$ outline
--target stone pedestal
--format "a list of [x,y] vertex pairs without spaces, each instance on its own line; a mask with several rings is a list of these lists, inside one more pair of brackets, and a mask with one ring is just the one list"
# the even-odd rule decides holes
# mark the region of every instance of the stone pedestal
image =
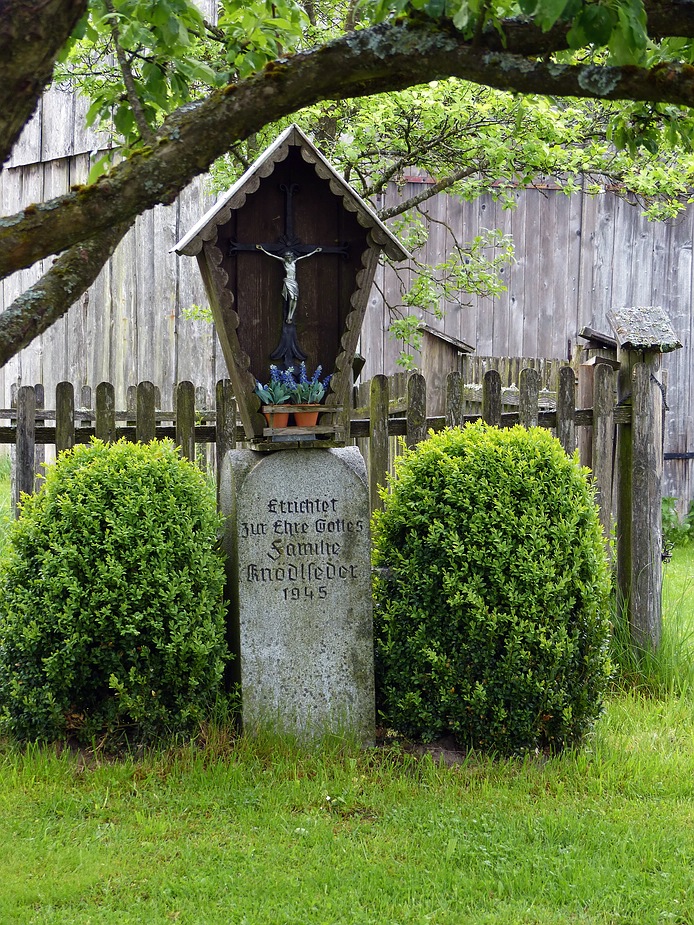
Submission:
[[227,517],[226,548],[229,564],[231,608],[230,617],[236,658],[235,672],[241,685],[243,726],[247,731],[262,728],[291,733],[305,739],[329,733],[346,734],[367,742],[373,740],[375,717],[368,494],[364,461],[356,448],[290,450],[268,454],[250,450],[232,450],[225,458],[221,480],[221,511]]

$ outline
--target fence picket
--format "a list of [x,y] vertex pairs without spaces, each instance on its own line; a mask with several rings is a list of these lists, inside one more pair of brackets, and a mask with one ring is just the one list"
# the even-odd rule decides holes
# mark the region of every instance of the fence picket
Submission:
[[524,368],[519,374],[519,423],[526,428],[538,426],[539,417],[539,403],[540,375],[536,369]]
[[217,382],[216,387],[216,434],[217,470],[219,474],[224,456],[228,450],[236,448],[236,405],[231,382],[228,378]]
[[462,375],[456,371],[448,374],[446,381],[446,397],[445,414],[446,426],[451,427],[460,426],[464,423],[465,411],[465,402]]
[[182,456],[192,462],[195,462],[195,387],[190,381],[178,382],[176,401],[176,444],[180,447]]
[[[38,491],[42,482],[44,477],[45,449],[45,445],[37,443],[35,446],[34,469],[35,476],[34,483],[34,491]],[[38,383],[34,385],[37,415],[35,427],[43,427],[46,421],[37,414],[45,408],[45,392],[43,384]]]
[[107,443],[115,442],[116,438],[115,395],[114,385],[107,382],[100,382],[96,389],[96,409],[95,434],[97,438]]
[[21,386],[17,392],[17,424],[14,491],[13,504],[16,517],[19,510],[19,504],[22,493],[33,493],[34,483],[35,438],[36,401],[35,389],[31,386]]
[[576,389],[575,373],[571,367],[565,366],[559,370],[557,392],[556,415],[556,435],[567,454],[573,454],[576,448],[575,421]]
[[426,406],[427,402],[425,378],[420,374],[416,373],[409,378],[407,385],[408,402],[407,409],[407,422],[406,445],[410,448],[423,441],[427,435]]
[[614,426],[614,392],[615,386],[613,369],[607,364],[597,364],[594,370],[593,389],[593,408],[592,472],[597,491],[597,500],[599,505],[601,522],[605,538],[610,536],[612,521],[615,433]]
[[75,419],[74,388],[71,382],[60,382],[56,387],[56,453],[72,449],[75,443]]
[[156,433],[156,420],[157,390],[151,381],[144,381],[138,384],[136,394],[136,441],[144,443],[148,443],[155,439]]
[[[204,413],[208,408],[208,394],[207,390],[203,385],[195,388],[194,408],[198,413],[202,412],[200,419],[200,424],[207,424],[207,419]],[[196,446],[196,457],[199,467],[203,472],[207,472],[209,467],[208,448],[207,443],[202,443]]]
[[369,487],[371,507],[372,511],[382,509],[382,502],[379,493],[379,487],[385,485],[389,464],[388,405],[389,395],[388,378],[383,375],[377,375],[371,380],[370,397],[369,463]]
[[482,393],[482,419],[488,424],[494,426],[499,426],[501,422],[502,405],[501,400],[501,377],[499,373],[496,369],[489,369],[484,375]]

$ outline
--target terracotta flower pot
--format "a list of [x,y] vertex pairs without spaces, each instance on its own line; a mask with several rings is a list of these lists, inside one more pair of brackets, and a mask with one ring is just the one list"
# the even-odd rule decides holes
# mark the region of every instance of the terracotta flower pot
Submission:
[[288,424],[289,416],[289,412],[263,412],[269,427],[276,428],[286,427]]
[[311,427],[316,425],[317,423],[319,413],[318,409],[309,411],[294,412],[294,418],[296,426],[301,427]]

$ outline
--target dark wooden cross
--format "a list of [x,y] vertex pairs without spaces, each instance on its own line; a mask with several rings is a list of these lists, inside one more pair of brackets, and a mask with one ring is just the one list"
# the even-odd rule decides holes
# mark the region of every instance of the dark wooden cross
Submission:
[[283,304],[283,326],[279,344],[270,356],[270,359],[281,360],[281,365],[286,369],[307,358],[297,342],[295,319],[296,310],[298,305],[299,291],[296,270],[296,265],[299,260],[318,254],[338,254],[348,257],[348,249],[346,245],[339,247],[308,244],[303,244],[294,232],[293,199],[299,188],[297,184],[280,184],[281,191],[285,193],[285,231],[275,242],[255,244],[230,242],[228,253],[233,255],[239,252],[260,252],[283,262],[285,275],[282,288]]

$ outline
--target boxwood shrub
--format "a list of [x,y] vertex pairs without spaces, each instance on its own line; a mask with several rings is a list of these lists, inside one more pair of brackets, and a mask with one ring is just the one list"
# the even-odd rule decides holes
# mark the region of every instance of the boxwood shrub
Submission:
[[171,441],[108,445],[96,441],[60,455],[37,495],[25,497],[0,568],[0,713],[2,728],[20,740],[48,740],[72,737],[81,742],[105,735],[143,741],[171,733],[190,732],[203,717],[217,693],[227,655],[223,600],[223,564],[216,549],[219,523],[214,497],[199,470],[181,458]]
[[384,493],[384,511],[374,514],[375,624],[378,704],[386,724],[397,731],[426,740],[451,733],[465,746],[506,755],[536,748],[559,748],[578,741],[598,716],[610,669],[607,655],[610,581],[597,512],[587,473],[544,428],[498,430],[479,423],[434,434],[400,459],[388,493]]

